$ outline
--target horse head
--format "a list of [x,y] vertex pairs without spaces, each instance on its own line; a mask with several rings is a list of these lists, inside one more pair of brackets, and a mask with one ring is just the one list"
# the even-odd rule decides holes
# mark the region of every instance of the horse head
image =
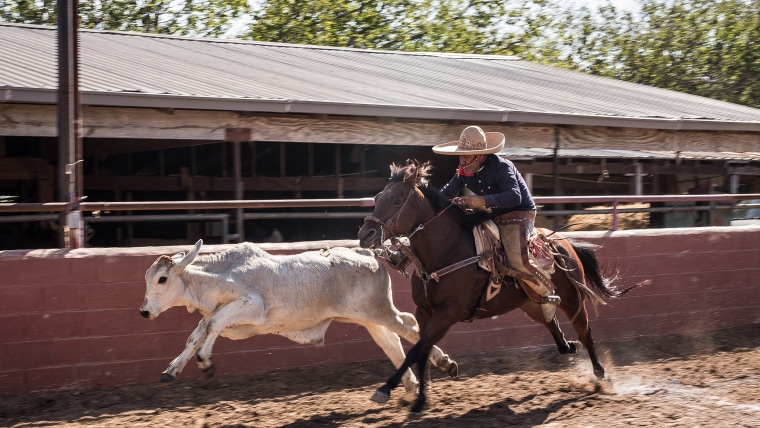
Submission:
[[393,236],[405,236],[410,234],[416,225],[422,223],[421,216],[425,215],[422,208],[430,204],[419,205],[425,198],[418,186],[426,185],[430,172],[431,166],[429,162],[421,163],[415,160],[407,160],[405,165],[390,164],[391,175],[388,183],[382,191],[374,197],[375,205],[372,215],[366,217],[363,224],[358,233],[359,243],[363,248],[371,248],[382,243],[387,233]]

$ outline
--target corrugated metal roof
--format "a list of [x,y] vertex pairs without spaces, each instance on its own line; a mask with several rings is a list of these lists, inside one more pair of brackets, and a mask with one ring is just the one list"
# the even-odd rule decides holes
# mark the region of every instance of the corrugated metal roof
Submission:
[[[135,33],[80,30],[80,88],[84,104],[148,107],[164,107],[263,112],[291,112],[415,118],[641,127],[646,128],[760,131],[760,110],[697,96],[545,66],[506,56],[396,52],[228,40],[189,38]],[[56,27],[0,24],[0,77],[1,101],[55,103],[57,86]]]

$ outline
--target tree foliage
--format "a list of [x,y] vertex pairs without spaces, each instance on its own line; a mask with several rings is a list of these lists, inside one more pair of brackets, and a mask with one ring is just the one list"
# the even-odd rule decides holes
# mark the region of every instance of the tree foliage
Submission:
[[534,30],[531,26],[539,6],[546,3],[542,0],[473,1],[449,0],[315,0],[309,1],[287,0],[267,0],[252,16],[252,21],[242,37],[256,40],[335,46],[416,51],[487,53],[517,53],[526,47],[525,41]]
[[541,57],[540,61],[627,81],[669,89],[760,108],[760,80],[756,71],[760,65],[760,3],[752,0],[720,0],[708,2],[701,0],[643,0],[639,11],[622,11],[609,4],[594,12],[585,10],[569,15],[556,27],[558,36],[551,40],[552,52],[561,53],[555,58]]
[[[78,0],[79,26],[85,28],[165,34],[220,37],[229,32],[237,19],[250,12],[251,8],[246,0]],[[5,0],[0,6],[0,21],[34,24],[55,25],[57,13],[56,8],[57,2],[53,0]]]

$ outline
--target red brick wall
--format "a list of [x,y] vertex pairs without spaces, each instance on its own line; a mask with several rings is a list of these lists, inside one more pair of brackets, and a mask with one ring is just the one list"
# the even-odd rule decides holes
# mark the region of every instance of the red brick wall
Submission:
[[[189,250],[190,246],[157,248],[0,251],[0,395],[59,389],[112,387],[123,385],[153,383],[184,346],[185,340],[200,319],[182,308],[170,309],[153,322],[141,318],[138,309],[144,297],[144,273],[157,256]],[[607,269],[617,268],[625,283],[652,282],[601,308],[592,319],[595,340],[603,342],[632,336],[703,330],[760,323],[760,227],[730,228],[716,228],[570,233],[566,234],[605,246],[597,252]],[[385,358],[362,327],[336,323],[329,329],[324,347],[302,346],[277,336],[262,336],[240,341],[219,338],[213,354],[218,376],[269,371],[300,366]],[[440,344],[451,356],[491,349],[554,345],[549,334],[518,311],[497,318],[456,325]],[[408,280],[394,273],[394,299],[399,309],[413,312]],[[303,243],[296,245],[261,244],[264,249],[278,253],[299,251],[325,243]],[[180,375],[180,380],[201,377],[192,361]],[[576,336],[568,324],[562,325],[568,339]],[[205,246],[203,252],[220,251],[224,246]],[[355,241],[340,241],[330,245],[353,245]],[[382,379],[393,372],[390,363]]]

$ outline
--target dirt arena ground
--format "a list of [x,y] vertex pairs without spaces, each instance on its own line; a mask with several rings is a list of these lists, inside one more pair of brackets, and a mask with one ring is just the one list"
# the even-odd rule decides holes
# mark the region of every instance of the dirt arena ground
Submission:
[[493,427],[513,426],[582,427],[760,427],[760,323],[737,328],[694,335],[671,335],[599,344],[610,381],[595,382],[584,350],[576,356],[559,356],[553,349],[505,351],[452,356],[460,363],[460,377],[451,380],[435,372],[427,409],[420,418],[408,418],[409,397],[397,388],[388,403],[379,406],[368,398],[393,370],[386,361],[317,367],[232,378],[223,376],[209,381],[179,381],[168,387],[140,386],[97,391],[71,391],[0,398],[0,426],[7,427],[211,427]]

